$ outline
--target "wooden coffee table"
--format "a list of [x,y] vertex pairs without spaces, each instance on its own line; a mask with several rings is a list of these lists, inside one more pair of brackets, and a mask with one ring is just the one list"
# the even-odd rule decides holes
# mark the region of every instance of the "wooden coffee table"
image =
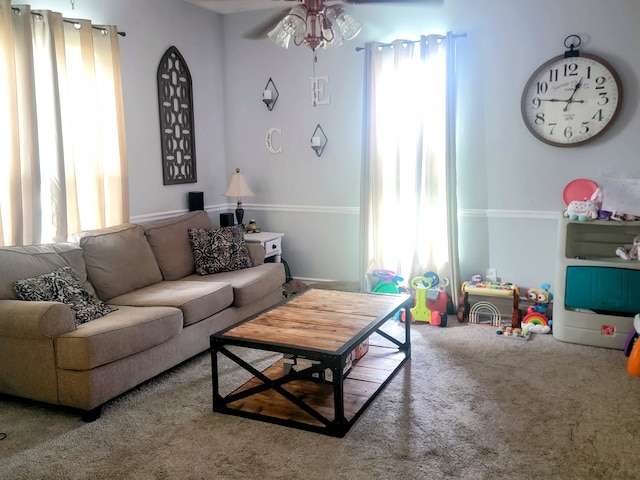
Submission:
[[[256,419],[340,437],[344,435],[376,396],[410,357],[410,309],[412,302],[410,295],[377,294],[310,289],[235,326],[228,328],[211,336],[213,411]],[[219,393],[218,364],[219,355],[224,355],[249,372],[254,378],[225,396]],[[285,369],[285,359],[281,358],[261,372],[242,356],[247,349],[274,352],[298,359],[298,369]],[[368,352],[348,368],[354,352],[365,341],[369,341]],[[406,321],[403,325],[393,317],[401,309],[405,309]],[[246,347],[238,349],[229,346]]]

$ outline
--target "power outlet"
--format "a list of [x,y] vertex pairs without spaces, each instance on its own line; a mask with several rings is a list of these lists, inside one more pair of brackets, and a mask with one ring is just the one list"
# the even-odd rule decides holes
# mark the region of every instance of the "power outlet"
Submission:
[[487,269],[486,270],[486,279],[493,282],[497,282],[497,269],[493,268],[489,268]]

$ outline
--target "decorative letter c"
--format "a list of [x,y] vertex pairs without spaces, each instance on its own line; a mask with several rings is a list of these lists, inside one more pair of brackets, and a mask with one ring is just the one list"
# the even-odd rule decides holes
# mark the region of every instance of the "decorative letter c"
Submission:
[[268,151],[273,154],[277,154],[282,152],[282,144],[276,149],[274,148],[272,139],[274,132],[281,136],[281,128],[276,127],[272,127],[268,129],[265,137],[265,144]]

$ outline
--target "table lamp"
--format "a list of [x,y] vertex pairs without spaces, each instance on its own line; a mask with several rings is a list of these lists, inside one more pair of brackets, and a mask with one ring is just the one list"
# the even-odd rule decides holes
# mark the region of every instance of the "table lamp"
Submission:
[[236,167],[236,171],[232,175],[227,189],[224,196],[237,198],[237,206],[235,213],[238,225],[244,227],[243,223],[244,211],[241,200],[242,197],[247,197],[254,196],[254,194],[247,184],[244,174],[240,173],[240,169]]

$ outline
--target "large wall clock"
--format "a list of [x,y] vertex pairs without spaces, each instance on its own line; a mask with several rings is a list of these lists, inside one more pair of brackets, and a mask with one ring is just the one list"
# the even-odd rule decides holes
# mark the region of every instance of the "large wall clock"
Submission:
[[611,65],[601,58],[595,55],[580,53],[571,44],[571,50],[544,63],[531,75],[524,88],[521,100],[521,111],[526,126],[535,137],[550,145],[561,147],[571,147],[581,145],[594,140],[603,134],[612,124],[619,112],[622,102],[623,92],[619,76]]

